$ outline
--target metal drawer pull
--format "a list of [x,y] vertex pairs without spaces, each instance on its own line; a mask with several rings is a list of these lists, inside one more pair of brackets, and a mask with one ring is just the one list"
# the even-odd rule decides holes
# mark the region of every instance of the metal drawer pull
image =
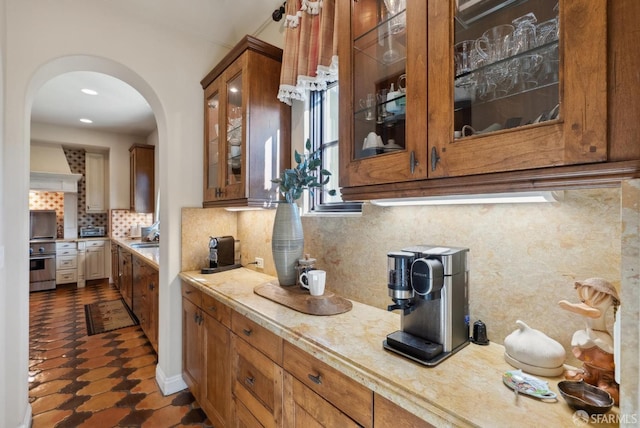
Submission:
[[193,292],[190,290],[185,290],[185,294],[190,294]]
[[313,374],[308,374],[308,378],[313,382],[319,385],[323,384],[322,383],[321,376],[319,373],[317,376],[311,375]]
[[252,333],[252,329],[243,329],[243,333],[247,336],[250,336]]
[[218,309],[214,306],[210,306],[209,309],[210,311],[214,312]]
[[245,380],[245,384],[246,382],[249,386],[253,386],[255,382],[255,378],[253,377],[246,377]]

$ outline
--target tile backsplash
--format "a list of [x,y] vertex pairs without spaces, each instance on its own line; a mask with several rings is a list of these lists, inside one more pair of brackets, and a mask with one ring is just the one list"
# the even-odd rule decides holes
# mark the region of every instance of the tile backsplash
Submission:
[[64,192],[29,191],[29,210],[56,210],[56,227],[58,238],[62,238],[64,226]]
[[153,213],[137,213],[122,209],[114,209],[110,210],[109,223],[108,229],[111,237],[120,239],[125,238],[129,238],[131,235],[131,227],[136,227],[137,225],[144,226],[150,226],[153,222]]
[[[347,298],[384,309],[390,304],[386,283],[387,253],[415,244],[469,247],[469,291],[471,324],[480,318],[487,326],[489,339],[500,344],[516,327],[515,321],[519,319],[563,344],[571,361],[570,342],[574,332],[585,327],[582,318],[563,310],[558,305],[558,301],[564,299],[574,302],[578,299],[573,286],[575,281],[597,276],[605,278],[616,286],[620,286],[621,246],[620,189],[565,190],[563,201],[549,204],[512,204],[385,208],[365,204],[361,217],[302,217],[306,253],[317,259],[317,266],[328,270],[327,288]],[[271,235],[275,210],[237,212],[237,238],[242,242],[241,253],[244,266],[258,256],[264,258],[265,266],[263,272],[275,276],[271,247]],[[194,265],[184,264],[184,254],[204,245],[203,239],[193,240],[194,236],[207,236],[212,225],[223,215],[231,214],[221,209],[194,209],[183,210],[183,270],[194,270]],[[189,225],[189,239],[185,239],[185,225]],[[200,258],[203,253],[201,249],[196,252]]]

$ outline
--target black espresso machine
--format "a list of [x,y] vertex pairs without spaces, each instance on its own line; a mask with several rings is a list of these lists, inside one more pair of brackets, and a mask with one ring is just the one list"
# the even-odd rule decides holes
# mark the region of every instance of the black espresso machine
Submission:
[[468,266],[466,261],[469,249],[426,245],[419,245],[388,253],[388,293],[395,304],[387,306],[390,311],[397,309],[401,311],[401,329],[388,335],[383,342],[384,348],[402,355],[426,366],[434,366],[469,344]]

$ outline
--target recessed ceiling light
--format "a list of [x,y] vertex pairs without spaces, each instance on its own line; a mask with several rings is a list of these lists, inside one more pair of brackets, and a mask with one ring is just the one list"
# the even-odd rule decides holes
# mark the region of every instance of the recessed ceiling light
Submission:
[[80,121],[84,123],[90,124],[94,122],[90,119],[85,118],[81,118]]
[[91,95],[98,95],[98,92],[94,90],[86,88],[81,89],[81,90],[84,94]]

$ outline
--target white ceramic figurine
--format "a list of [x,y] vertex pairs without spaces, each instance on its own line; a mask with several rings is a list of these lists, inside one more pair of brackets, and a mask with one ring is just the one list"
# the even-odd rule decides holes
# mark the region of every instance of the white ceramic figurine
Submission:
[[583,362],[582,368],[577,370],[566,370],[565,378],[571,380],[583,380],[587,383],[598,387],[610,393],[617,405],[619,397],[619,385],[615,382],[614,375],[615,368],[613,350],[613,339],[606,326],[606,315],[609,308],[613,307],[615,312],[620,304],[618,293],[612,284],[601,278],[591,278],[574,283],[581,303],[571,303],[565,300],[558,302],[561,308],[583,316],[586,322],[585,329],[576,331],[572,338],[572,352],[576,358]]

